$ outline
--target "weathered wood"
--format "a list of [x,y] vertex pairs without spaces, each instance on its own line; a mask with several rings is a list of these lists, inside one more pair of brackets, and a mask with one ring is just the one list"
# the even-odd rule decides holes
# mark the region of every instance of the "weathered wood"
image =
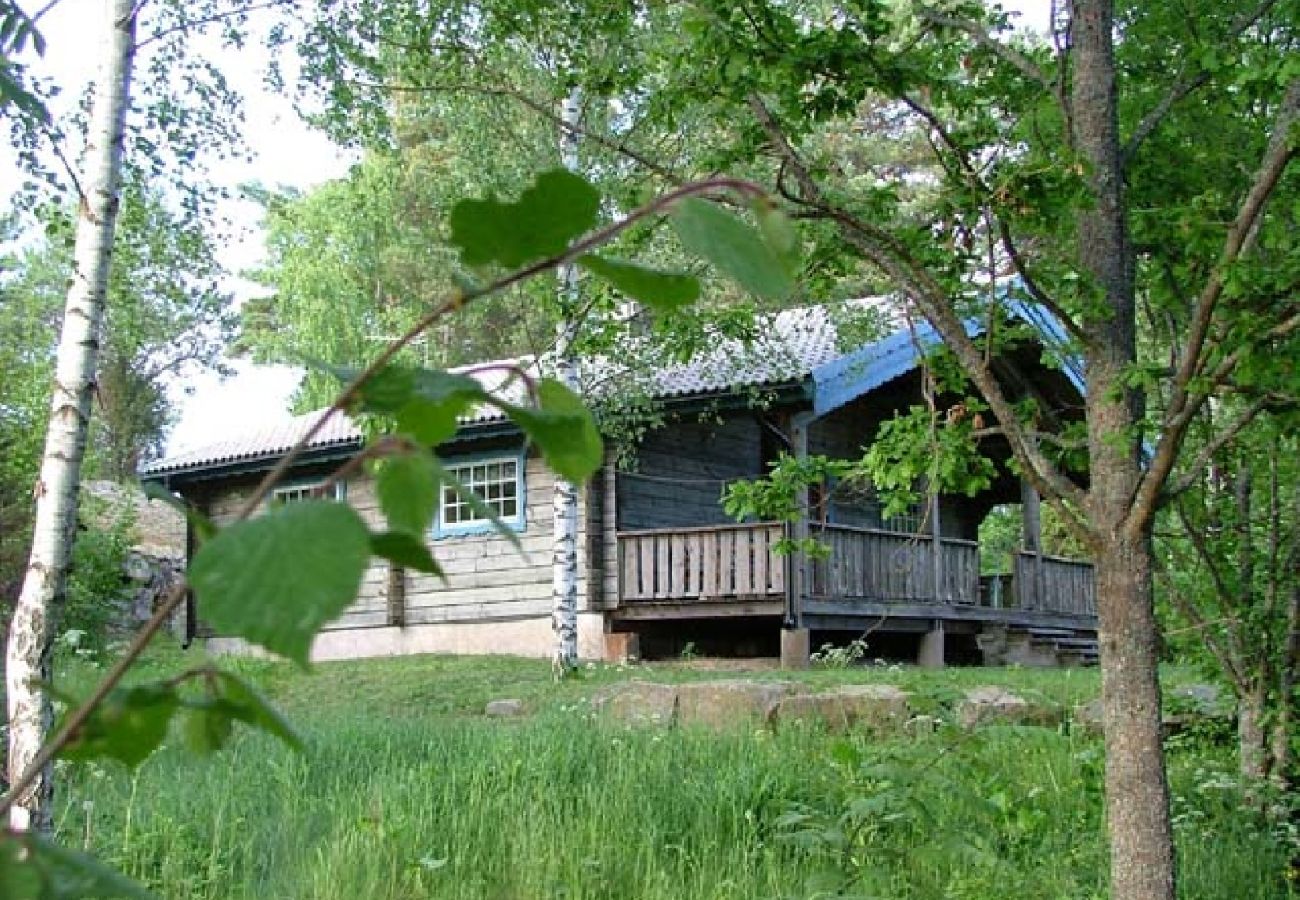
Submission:
[[669,576],[669,595],[675,597],[688,595],[687,554],[687,539],[685,535],[676,532],[668,540],[670,551]]
[[618,538],[622,560],[620,594],[621,602],[675,601],[780,594],[784,589],[782,562],[775,554],[774,546],[781,534],[781,526],[772,522],[734,526],[619,533]]
[[1096,616],[1095,586],[1092,566],[1086,562],[1022,551],[1016,554],[1011,585],[1015,604],[1018,608],[1062,614]]
[[405,625],[406,589],[406,573],[403,567],[391,564],[388,566],[387,601],[388,625],[400,627]]

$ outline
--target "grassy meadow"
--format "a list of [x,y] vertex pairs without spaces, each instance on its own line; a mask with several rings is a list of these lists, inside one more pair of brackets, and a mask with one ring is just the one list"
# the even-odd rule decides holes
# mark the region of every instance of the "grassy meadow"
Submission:
[[[966,734],[948,726],[913,737],[834,736],[815,729],[742,727],[728,731],[632,729],[598,720],[589,699],[600,686],[633,677],[667,680],[736,676],[685,664],[589,668],[557,686],[546,663],[499,658],[411,658],[318,665],[309,675],[282,664],[242,660],[229,663],[260,683],[304,735],[310,750],[298,755],[267,737],[243,732],[217,756],[195,757],[173,740],[132,774],[114,764],[65,766],[58,827],[63,841],[92,851],[169,898],[672,898],[1103,898],[1105,894],[1101,740],[1065,730],[999,727]],[[1283,878],[1287,849],[1249,812],[1232,780],[1231,740],[1207,731],[1173,742],[1170,756],[1184,897],[1260,900],[1293,896]],[[886,680],[914,692],[918,707],[942,718],[963,687],[998,683],[1069,705],[1096,695],[1096,671],[857,668],[804,673],[748,672],[746,678],[797,678],[819,684]],[[533,712],[518,720],[491,720],[481,714],[488,699],[520,697]],[[172,649],[149,659],[139,679],[174,672],[200,658]],[[95,672],[73,664],[63,684],[87,684]]]

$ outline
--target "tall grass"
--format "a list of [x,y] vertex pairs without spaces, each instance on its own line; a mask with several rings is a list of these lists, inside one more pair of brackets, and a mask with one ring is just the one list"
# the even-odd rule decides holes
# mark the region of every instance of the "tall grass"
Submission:
[[[84,767],[72,772],[59,823],[65,841],[90,847],[170,898],[754,898],[868,897],[909,898],[1100,898],[1106,896],[1100,742],[1049,730],[1008,728],[887,740],[834,737],[813,729],[740,729],[729,732],[628,730],[592,718],[582,684],[546,688],[544,665],[484,661],[406,660],[383,686],[349,678],[338,682],[333,700],[323,688],[345,668],[304,680],[278,667],[264,671],[307,737],[311,752],[299,756],[260,736],[242,737],[217,757],[199,759],[167,747],[134,774]],[[1184,897],[1244,900],[1285,897],[1283,848],[1244,811],[1212,746],[1180,750],[1174,763]],[[542,709],[529,719],[497,722],[472,713],[483,696],[502,696],[511,687]],[[412,695],[420,690],[442,699],[422,708]]]

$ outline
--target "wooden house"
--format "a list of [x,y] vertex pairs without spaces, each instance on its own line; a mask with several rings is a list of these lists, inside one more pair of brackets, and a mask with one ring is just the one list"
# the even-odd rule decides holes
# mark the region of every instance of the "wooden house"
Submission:
[[[857,458],[883,421],[921,400],[918,349],[933,340],[927,329],[908,329],[846,350],[831,315],[814,308],[779,313],[753,345],[724,340],[688,364],[662,367],[647,378],[663,422],[639,439],[630,467],[608,462],[579,493],[579,650],[584,658],[674,654],[694,647],[704,653],[776,655],[798,665],[821,641],[867,634],[868,653],[913,654],[924,663],[1009,660],[1033,664],[1087,661],[1095,655],[1096,622],[1091,567],[1082,562],[1043,555],[1038,534],[1037,498],[1001,464],[993,485],[975,498],[942,495],[912,514],[886,520],[869,489],[810,491],[808,516],[795,523],[733,522],[720,503],[725,484],[761,476],[781,453]],[[449,493],[439,503],[429,541],[447,581],[373,562],[355,603],[317,637],[312,656],[323,659],[424,652],[551,654],[552,476],[512,423],[485,410],[464,422],[439,457],[516,531],[523,554]],[[151,463],[143,476],[178,493],[219,522],[228,520],[266,472],[314,421],[310,414],[227,439]],[[1061,339],[1050,319],[1028,306],[1017,311],[1040,335],[991,363],[1008,391],[1066,419],[1081,415],[1081,377],[1068,366],[1046,368],[1041,360]],[[347,419],[338,419],[317,436],[275,496],[286,501],[302,496],[361,447],[362,435]],[[980,574],[979,523],[996,504],[1023,502],[1025,540],[1005,574]],[[360,473],[338,486],[337,497],[377,525],[380,517],[370,477]],[[830,551],[818,560],[776,553],[783,535],[818,536]],[[220,647],[230,640],[214,634],[206,638]]]

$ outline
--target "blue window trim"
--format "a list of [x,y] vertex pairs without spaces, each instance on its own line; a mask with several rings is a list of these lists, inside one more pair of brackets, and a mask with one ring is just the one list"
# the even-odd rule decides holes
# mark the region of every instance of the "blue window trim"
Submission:
[[[286,480],[277,484],[267,496],[265,503],[268,507],[275,502],[280,494],[292,490],[316,487],[328,481],[328,475],[318,477],[303,477]],[[347,496],[347,479],[340,479],[334,483],[334,495],[333,500],[339,502],[346,502]],[[332,499],[327,496],[318,499]]]
[[[515,450],[488,451],[440,458],[443,465],[448,468],[495,461],[512,461],[516,463],[517,495],[517,514],[512,518],[504,518],[500,521],[512,531],[523,532],[526,528],[527,490],[526,463],[526,449],[521,447]],[[463,525],[445,525],[443,519],[441,491],[437,499],[433,526],[431,535],[434,540],[456,537],[493,534],[497,530],[491,522],[479,522]]]

